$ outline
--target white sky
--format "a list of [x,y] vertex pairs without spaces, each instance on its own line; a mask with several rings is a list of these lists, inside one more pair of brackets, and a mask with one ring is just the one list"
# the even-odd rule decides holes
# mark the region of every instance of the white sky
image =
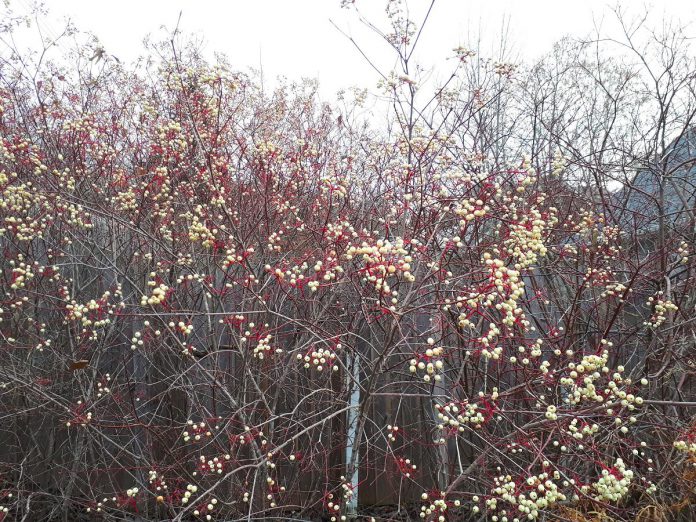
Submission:
[[[68,17],[81,30],[92,32],[100,38],[106,51],[127,62],[136,58],[142,51],[142,40],[146,35],[165,36],[161,26],[173,29],[182,11],[180,29],[204,38],[207,53],[219,51],[228,55],[233,67],[242,70],[262,64],[267,80],[282,74],[291,80],[307,77],[319,78],[323,97],[330,99],[339,88],[354,86],[375,88],[377,76],[348,40],[331,24],[330,19],[361,43],[367,53],[385,72],[392,68],[393,62],[385,44],[376,39],[359,21],[352,10],[340,9],[340,0],[132,0],[109,1],[81,0],[46,0],[51,15],[39,24],[48,33],[58,33]],[[424,66],[440,63],[434,58],[452,55],[451,49],[461,44],[465,46],[481,36],[483,55],[500,40],[503,26],[509,24],[509,39],[520,59],[532,59],[549,50],[555,41],[567,34],[580,36],[592,33],[595,22],[610,28],[611,15],[607,7],[615,5],[615,1],[599,0],[436,0],[435,7],[422,38],[423,44],[417,57]],[[696,0],[653,0],[648,2],[625,0],[624,4],[634,13],[649,5],[657,22],[663,14],[677,18],[680,22],[696,21]],[[383,0],[356,0],[356,5],[367,18],[386,29]],[[430,0],[410,0],[409,6],[414,13],[424,13]],[[13,10],[20,11],[33,0],[9,0]]]

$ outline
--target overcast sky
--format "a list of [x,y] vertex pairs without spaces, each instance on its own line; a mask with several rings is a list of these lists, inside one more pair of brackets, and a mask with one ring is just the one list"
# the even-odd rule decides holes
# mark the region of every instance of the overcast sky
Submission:
[[[331,21],[362,44],[365,52],[385,71],[393,65],[387,47],[374,38],[351,10],[340,8],[340,0],[131,0],[109,1],[81,0],[52,0],[47,2],[51,15],[40,23],[48,34],[57,34],[68,18],[81,30],[90,31],[99,37],[108,52],[127,62],[136,58],[142,51],[142,39],[149,34],[156,38],[165,34],[161,26],[173,29],[181,12],[180,29],[204,38],[206,52],[220,51],[228,55],[233,66],[240,69],[263,66],[265,78],[282,75],[292,80],[302,77],[315,77],[319,79],[323,96],[330,97],[340,88],[352,86],[374,87],[378,78],[346,37],[341,34]],[[591,33],[597,24],[611,31],[611,16],[609,8],[615,5],[614,1],[594,0],[436,0],[417,59],[424,65],[438,65],[436,57],[451,56],[453,47],[469,44],[480,36],[484,53],[495,48],[505,26],[509,26],[509,41],[519,59],[532,59],[549,50],[553,42],[567,34],[579,36]],[[665,14],[683,21],[696,21],[696,0],[654,0],[648,3],[630,0],[624,2],[634,14],[648,4],[656,21]],[[385,29],[384,0],[356,0],[357,7],[372,21]],[[425,12],[430,0],[411,0],[408,5],[417,18]],[[15,11],[24,8],[33,0],[9,0]]]

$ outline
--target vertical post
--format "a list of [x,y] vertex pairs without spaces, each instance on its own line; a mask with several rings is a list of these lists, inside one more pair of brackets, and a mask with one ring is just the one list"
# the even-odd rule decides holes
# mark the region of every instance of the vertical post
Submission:
[[347,359],[348,367],[353,373],[347,372],[348,387],[350,391],[349,408],[347,415],[347,434],[345,458],[348,476],[346,478],[351,484],[353,493],[346,505],[346,516],[354,519],[357,515],[358,502],[359,456],[358,450],[359,444],[357,432],[360,397],[360,372],[359,357],[355,354],[350,354]]

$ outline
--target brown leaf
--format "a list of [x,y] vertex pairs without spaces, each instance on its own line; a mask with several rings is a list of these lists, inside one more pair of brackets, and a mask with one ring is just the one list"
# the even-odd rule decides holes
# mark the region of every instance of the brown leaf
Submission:
[[69,369],[73,371],[86,368],[89,364],[90,361],[85,359],[80,359],[82,360],[78,360],[71,363]]

